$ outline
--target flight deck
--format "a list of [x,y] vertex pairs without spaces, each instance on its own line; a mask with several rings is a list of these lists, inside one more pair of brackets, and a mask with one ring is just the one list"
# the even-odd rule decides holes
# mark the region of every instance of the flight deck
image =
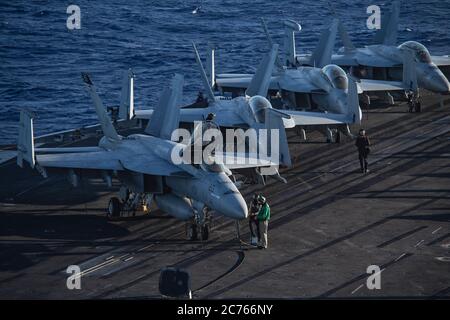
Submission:
[[[326,144],[324,136],[317,132],[309,133],[307,141],[303,141],[294,129],[288,131],[288,140],[293,162],[292,168],[280,170],[288,185],[268,177],[266,186],[254,185],[244,187],[241,191],[248,202],[256,191],[263,193],[271,207],[272,215],[269,225],[269,249],[260,250],[247,244],[249,237],[248,220],[241,221],[238,228],[233,220],[220,216],[214,218],[209,241],[186,241],[186,224],[157,210],[116,221],[106,220],[106,209],[109,199],[119,188],[118,182],[111,189],[100,179],[82,179],[79,188],[74,188],[63,175],[51,175],[45,180],[35,170],[18,168],[14,155],[14,146],[5,146],[0,153],[0,214],[0,299],[152,299],[161,297],[158,290],[160,270],[167,266],[182,267],[192,275],[193,298],[228,298],[450,298],[450,98],[443,96],[443,106],[438,95],[423,95],[422,113],[408,113],[406,103],[387,107],[373,107],[363,110],[363,123],[373,145],[369,159],[370,173],[362,174],[359,169],[358,156],[353,140],[343,136],[341,143]],[[81,290],[69,290],[66,285],[67,277],[66,268],[71,265],[77,265],[82,269]],[[381,289],[369,289],[366,284],[367,268],[372,265],[380,266]],[[98,139],[92,134],[77,140],[47,143],[52,146],[95,145]]]

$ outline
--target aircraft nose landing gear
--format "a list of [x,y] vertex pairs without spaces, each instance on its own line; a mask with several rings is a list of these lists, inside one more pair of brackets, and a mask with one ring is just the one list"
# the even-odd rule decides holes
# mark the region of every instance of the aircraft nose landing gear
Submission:
[[192,241],[197,241],[200,235],[201,240],[205,241],[209,239],[212,218],[210,213],[206,207],[199,212],[195,214],[193,220],[187,224],[187,238]]
[[414,112],[418,113],[421,112],[421,103],[420,101],[418,92],[410,91],[411,92],[407,92],[408,108],[410,113],[414,111]]

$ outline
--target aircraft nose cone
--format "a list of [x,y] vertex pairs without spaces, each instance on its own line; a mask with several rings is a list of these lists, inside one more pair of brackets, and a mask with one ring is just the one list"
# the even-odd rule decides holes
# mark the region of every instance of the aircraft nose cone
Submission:
[[247,218],[248,214],[247,204],[245,202],[244,198],[238,193],[234,193],[232,194],[228,194],[222,197],[222,214],[230,218],[239,220]]
[[439,76],[436,76],[434,81],[435,85],[436,91],[440,93],[449,93],[450,91],[450,84],[446,77],[443,75]]
[[445,76],[439,69],[435,68],[432,73],[431,77],[428,79],[432,80],[430,82],[430,90],[434,92],[443,93],[449,93],[450,91],[450,84],[448,80]]

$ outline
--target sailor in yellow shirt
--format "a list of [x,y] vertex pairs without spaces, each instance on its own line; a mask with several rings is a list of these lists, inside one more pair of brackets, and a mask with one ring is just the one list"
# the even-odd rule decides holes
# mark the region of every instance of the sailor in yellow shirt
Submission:
[[257,218],[259,222],[259,228],[261,233],[261,237],[260,242],[258,248],[263,249],[267,249],[268,245],[268,225],[270,218],[270,208],[267,202],[265,197],[259,194],[258,198],[258,202],[261,206]]

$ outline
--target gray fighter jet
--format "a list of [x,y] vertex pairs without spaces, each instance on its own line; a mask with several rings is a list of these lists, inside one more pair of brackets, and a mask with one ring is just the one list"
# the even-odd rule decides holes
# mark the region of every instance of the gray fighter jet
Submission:
[[[343,114],[347,113],[349,107],[347,103],[348,87],[348,80],[345,71],[340,67],[331,63],[332,54],[339,26],[339,19],[334,19],[330,27],[323,31],[317,46],[305,65],[301,66],[297,58],[295,40],[295,33],[301,30],[300,25],[291,19],[284,22],[285,37],[284,35],[285,63],[281,62],[281,58],[277,60],[277,67],[271,79],[270,89],[274,92],[278,90],[284,98],[286,107],[299,108],[317,108],[322,111]],[[405,68],[402,81],[385,81],[379,80],[357,79],[358,94],[384,91],[398,91],[415,90],[417,86],[416,75],[410,70],[414,68]],[[235,92],[244,88],[248,85],[251,75],[241,74],[219,74],[216,79],[217,85],[221,90]],[[262,24],[268,41],[271,47],[273,43],[266,24],[262,18]],[[414,57],[404,54],[404,65],[414,65]],[[365,100],[366,104],[370,104],[369,95],[361,95]],[[354,123],[350,117],[348,124]]]
[[[362,48],[356,48],[350,39],[341,21],[339,23],[339,34],[344,45],[337,54],[333,54],[331,62],[342,67],[347,70],[353,75],[362,79],[387,80],[401,80],[402,74],[401,70],[405,68],[404,59],[405,52],[410,51],[414,56],[415,63],[410,68],[415,68],[414,72],[416,75],[419,88],[423,88],[437,93],[446,94],[450,93],[450,83],[438,67],[450,66],[450,57],[446,56],[431,56],[428,50],[424,45],[414,41],[408,41],[397,46],[398,22],[400,9],[400,5],[399,1],[394,1],[390,12],[383,17],[381,27],[377,32],[374,39],[374,44],[366,46]],[[295,61],[296,65],[311,65],[311,56],[303,54],[301,55],[296,55]],[[377,90],[375,83],[372,90]],[[384,90],[382,87],[380,91]]]
[[[227,127],[252,128],[264,127],[265,113],[272,117],[282,117],[284,128],[291,128],[297,126],[334,126],[340,128],[349,123],[359,123],[362,115],[358,102],[356,84],[351,80],[349,90],[339,92],[335,91],[333,85],[323,73],[317,76],[317,81],[324,84],[325,89],[335,92],[334,99],[345,99],[345,106],[335,112],[312,112],[293,110],[279,110],[272,108],[271,104],[266,98],[269,89],[273,84],[273,78],[272,74],[277,57],[278,45],[274,44],[265,56],[254,75],[248,75],[244,78],[245,84],[245,95],[231,99],[221,96],[215,96],[212,89],[214,81],[214,57],[210,55],[208,59],[209,65],[208,72],[204,69],[197,50],[194,45],[195,56],[200,69],[203,83],[208,99],[208,106],[204,108],[181,108],[180,122],[192,122],[202,120],[210,113],[216,114],[216,121],[219,126]],[[287,166],[291,165],[288,146],[280,143],[280,163]],[[143,119],[152,117],[153,110],[128,111],[129,119],[134,117]],[[280,130],[280,138],[284,139],[284,130]],[[346,86],[349,82],[344,72],[344,80]],[[335,83],[342,80],[334,78]],[[333,75],[331,69],[328,74]],[[128,112],[120,112],[124,114]]]
[[[191,221],[189,237],[195,239],[199,228],[203,238],[207,239],[209,232],[209,209],[232,219],[243,219],[247,217],[247,206],[237,187],[230,178],[232,169],[269,166],[273,164],[268,161],[255,161],[256,164],[249,165],[249,155],[227,155],[228,162],[195,165],[183,163],[178,164],[173,161],[173,152],[183,153],[191,146],[171,141],[171,134],[179,125],[179,115],[180,98],[182,94],[183,79],[182,75],[175,75],[170,88],[166,88],[163,93],[146,130],[147,134],[134,134],[124,137],[119,135],[112,124],[88,74],[83,74],[83,79],[94,104],[104,135],[97,146],[87,147],[45,148],[35,148],[33,137],[33,118],[31,112],[21,111],[20,122],[17,164],[22,167],[25,160],[47,178],[47,168],[58,168],[68,170],[73,184],[77,185],[81,171],[90,171],[101,174],[110,187],[113,177],[117,177],[122,184],[118,197],[111,197],[107,211],[108,218],[116,218],[135,211],[138,206],[144,204],[150,205],[153,199],[161,210],[179,219]],[[133,105],[132,73],[128,73],[123,91],[122,104]]]

